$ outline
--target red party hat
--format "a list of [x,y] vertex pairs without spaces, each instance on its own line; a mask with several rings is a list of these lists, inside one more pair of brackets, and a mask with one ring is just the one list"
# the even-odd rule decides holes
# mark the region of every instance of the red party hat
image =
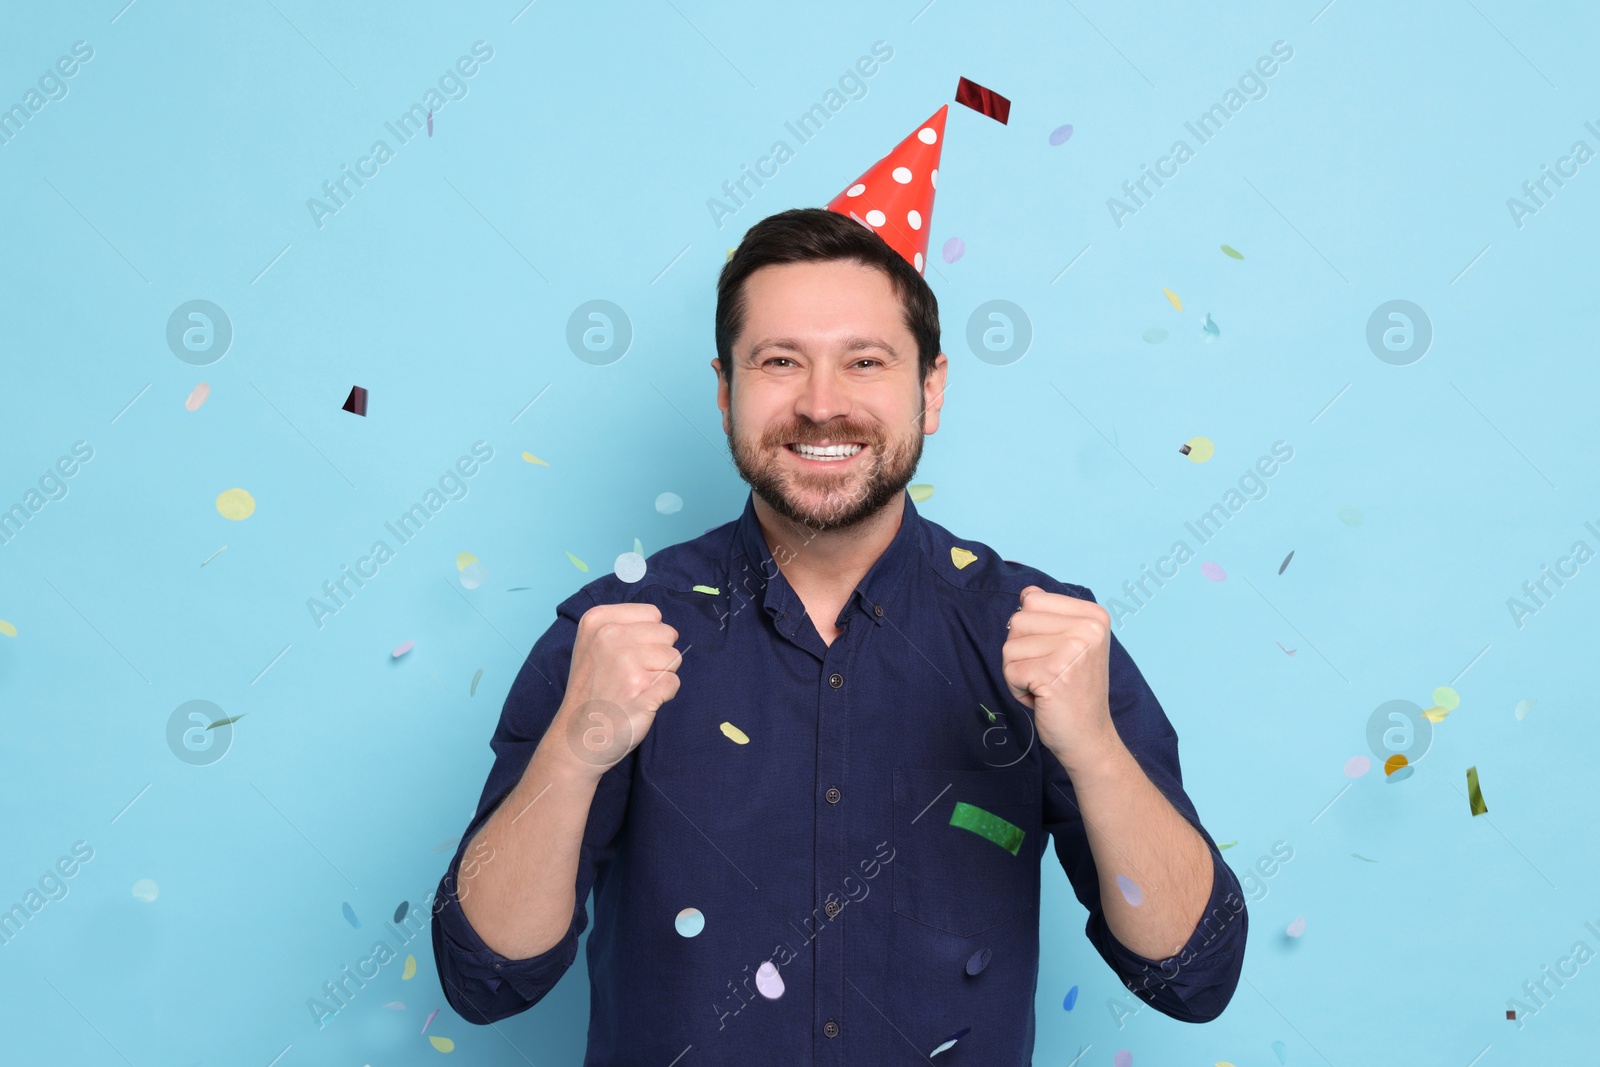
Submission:
[[923,273],[948,105],[944,106],[848,187],[826,205],[827,210],[848,215],[875,232],[919,271]]

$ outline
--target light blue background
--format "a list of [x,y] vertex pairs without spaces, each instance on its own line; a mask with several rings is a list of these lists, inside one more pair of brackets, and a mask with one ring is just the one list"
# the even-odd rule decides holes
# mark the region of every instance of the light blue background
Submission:
[[[726,458],[710,360],[715,274],[746,228],[767,213],[827,201],[972,79],[1012,98],[1008,126],[952,104],[929,247],[951,368],[943,420],[915,480],[936,486],[925,516],[1108,599],[1156,559],[1278,439],[1295,457],[1119,633],[1179,730],[1189,795],[1240,874],[1282,840],[1295,852],[1254,903],[1244,978],[1225,1016],[1204,1028],[1110,1009],[1122,986],[1081,936],[1084,916],[1058,866],[1046,863],[1037,1062],[1270,1064],[1281,1040],[1290,1064],[1580,1063],[1600,1012],[1600,962],[1587,965],[1523,1026],[1505,1019],[1506,1001],[1598,926],[1593,658],[1600,563],[1591,563],[1518,628],[1505,602],[1600,524],[1595,467],[1597,160],[1518,227],[1505,202],[1600,123],[1594,8],[1491,0],[1177,5],[902,3],[775,12],[733,3],[391,5],[111,3],[7,6],[0,44],[0,107],[11,104],[80,39],[95,55],[1,151],[0,508],[10,508],[79,439],[95,455],[0,553],[0,708],[5,733],[0,908],[18,901],[80,839],[95,855],[0,953],[4,1060],[85,1064],[431,1063],[422,1019],[469,1063],[577,1063],[587,1021],[584,955],[541,1005],[492,1029],[468,1026],[444,1005],[425,935],[409,982],[392,963],[320,1031],[305,1001],[363,956],[399,901],[425,899],[478,800],[501,701],[556,603],[641,540],[647,554],[735,517],[747,491]],[[305,601],[356,559],[478,439],[495,457],[338,615],[314,626]],[[1409,781],[1345,777],[1375,707],[1454,683],[1462,697]],[[168,751],[166,719],[193,698],[242,716],[225,759],[197,769]],[[167,316],[196,297],[222,305],[236,333],[225,359],[193,368],[165,346]],[[495,51],[425,136],[399,148],[385,129],[479,39]],[[1396,297],[1425,308],[1436,336],[1420,362],[1392,367],[1365,346],[1368,314]],[[597,297],[626,308],[633,348],[609,367],[580,362],[564,343],[568,314]],[[1024,307],[1035,335],[1024,359],[996,367],[966,348],[967,317],[990,298]],[[1209,144],[1183,130],[1280,39],[1295,53]],[[895,54],[807,145],[784,130],[880,39]],[[1120,229],[1105,202],[1182,137],[1196,156]],[[304,203],[382,137],[396,156],[319,229]],[[783,137],[796,156],[720,229],[705,202]],[[246,522],[219,517],[215,496],[239,485],[258,501]],[[462,590],[457,552],[477,554],[491,580]],[[1470,816],[1463,772],[1477,766],[1489,814]],[[339,410],[353,384],[371,390],[368,418]],[[1217,444],[1204,465],[1176,451],[1197,434]],[[196,413],[183,402],[200,380],[212,394]],[[968,249],[954,264],[937,253],[955,235]]]

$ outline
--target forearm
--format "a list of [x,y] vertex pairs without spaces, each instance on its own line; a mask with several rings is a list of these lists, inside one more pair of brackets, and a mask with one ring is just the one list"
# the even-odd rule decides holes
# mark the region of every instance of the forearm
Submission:
[[488,947],[510,959],[525,959],[548,951],[564,938],[576,909],[575,886],[582,840],[600,776],[559,748],[563,731],[551,729],[536,750],[520,780],[484,824],[463,856],[457,890],[462,912]]
[[[1083,767],[1068,768],[1097,870],[1102,904],[1108,927],[1122,945],[1148,959],[1162,960],[1178,952],[1194,933],[1211,893],[1214,871],[1210,850],[1202,837],[1151,782],[1120,738],[1112,738]],[[1131,904],[1118,881],[1119,874],[1134,883],[1128,890],[1139,903]]]

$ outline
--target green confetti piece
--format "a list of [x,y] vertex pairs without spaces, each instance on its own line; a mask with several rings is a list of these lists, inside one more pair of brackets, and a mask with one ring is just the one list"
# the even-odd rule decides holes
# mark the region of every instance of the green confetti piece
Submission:
[[240,720],[248,713],[241,713],[240,715],[221,719],[208,725],[205,729],[210,730],[222,726],[231,724]]
[[645,555],[642,543],[638,538],[635,538],[633,542],[633,551],[641,556]]
[[1471,813],[1474,816],[1486,814],[1487,808],[1482,796],[1476,766],[1468,767],[1466,774],[1468,786],[1468,791]]
[[720,595],[720,590],[716,587],[705,585],[697,585],[692,586],[693,591],[714,595]]
[[1360,854],[1352,853],[1352,857],[1363,860],[1370,863],[1376,863],[1377,861],[1361,855]]
[[934,495],[935,489],[933,485],[925,483],[917,483],[908,486],[908,493],[914,503],[921,503],[929,499]]
[[1021,828],[998,816],[978,807],[962,802],[956,802],[949,824],[972,831],[1005,849],[1013,855],[1017,855],[1025,834]]
[[993,722],[997,720],[997,716],[980,702],[979,707],[988,716],[988,721]]
[[1227,244],[1220,245],[1222,253],[1237,260],[1244,260],[1243,255]]
[[1222,842],[1218,843],[1218,847],[1219,851],[1228,849],[1238,844],[1238,840],[1237,839],[1226,842]]
[[483,668],[478,668],[472,678],[469,690],[469,697],[475,696],[475,693],[484,672]]

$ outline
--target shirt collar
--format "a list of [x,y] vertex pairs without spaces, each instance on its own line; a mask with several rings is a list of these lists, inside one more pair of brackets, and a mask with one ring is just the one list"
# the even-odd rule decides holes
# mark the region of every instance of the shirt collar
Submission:
[[[806,610],[769,551],[754,505],[754,493],[750,491],[734,534],[735,555],[730,574],[736,591],[732,594],[761,604],[775,621],[782,619],[789,627],[796,627]],[[915,557],[921,551],[923,522],[908,492],[902,491],[904,509],[898,531],[858,584],[841,618],[853,604],[878,626],[886,623]],[[793,551],[798,555],[805,548],[796,546]]]

